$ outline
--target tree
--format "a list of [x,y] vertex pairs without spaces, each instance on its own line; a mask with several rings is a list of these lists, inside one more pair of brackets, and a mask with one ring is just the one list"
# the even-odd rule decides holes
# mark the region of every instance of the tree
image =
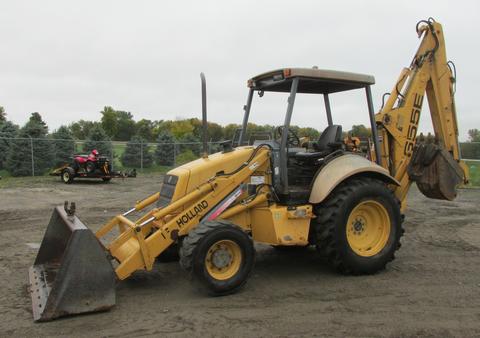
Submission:
[[144,167],[150,167],[153,162],[153,157],[149,150],[150,147],[148,145],[147,140],[139,136],[135,136],[127,143],[125,151],[122,155],[121,160],[122,164],[127,167],[136,167],[134,168],[142,167],[142,162]]
[[362,124],[363,125],[352,125],[352,129],[350,131],[351,136],[355,136],[361,138],[366,138],[371,136],[371,130]]
[[127,141],[131,139],[136,133],[136,124],[133,119],[133,115],[129,112],[123,111],[118,111],[113,108],[107,105],[101,112],[102,116],[101,120],[101,124],[106,133],[111,139],[121,141]]
[[146,119],[142,119],[136,123],[136,127],[137,135],[150,142],[154,140],[153,136],[153,132],[155,127],[154,123],[150,120]]
[[476,129],[472,129],[468,130],[468,136],[469,142],[461,143],[460,145],[462,158],[469,159],[480,159],[480,144],[476,143],[480,141],[480,130]]
[[59,166],[63,164],[71,162],[74,151],[75,145],[72,134],[68,127],[64,126],[61,126],[54,132],[52,134],[54,149],[54,162],[55,166]]
[[3,106],[0,106],[0,124],[4,124],[2,123],[6,122],[6,115],[5,110]]
[[[8,152],[6,164],[7,169],[13,176],[40,175],[44,174],[52,165],[53,154],[50,140],[46,138],[48,130],[46,123],[42,119],[39,113],[32,113],[28,122],[21,128],[18,137],[20,138],[13,142]],[[32,152],[33,154],[33,168],[34,172],[32,172]]]
[[87,140],[83,146],[83,150],[88,153],[95,149],[99,151],[100,155],[112,157],[112,145],[110,140],[101,126],[98,124],[93,126],[88,135]]
[[186,134],[178,141],[181,143],[179,147],[180,151],[180,153],[182,153],[188,150],[193,151],[191,152],[197,156],[197,157],[200,156],[201,148],[200,140],[193,135],[194,134],[188,133],[190,134]]
[[310,127],[303,127],[298,129],[298,136],[301,137],[307,137],[312,141],[316,141],[319,139],[320,133],[317,129]]
[[172,134],[168,131],[162,131],[159,135],[157,139],[157,146],[155,152],[155,160],[158,165],[170,166],[174,166],[175,158],[174,151],[175,146],[174,144],[175,140]]
[[469,141],[472,142],[480,142],[480,130],[478,129],[471,129],[469,130],[468,131]]
[[208,137],[209,141],[214,141],[214,142],[223,140],[223,127],[220,125],[216,123],[210,122],[208,122]]
[[32,137],[33,138],[43,138],[47,136],[48,132],[48,126],[43,120],[41,116],[38,112],[33,112],[30,117],[29,120],[23,128],[24,128],[28,131],[28,135]]
[[160,134],[164,132],[170,132],[168,128],[166,128],[165,121],[162,120],[152,121],[152,138],[153,140],[157,140]]
[[116,111],[111,107],[109,106],[105,106],[103,110],[100,113],[102,114],[101,123],[102,127],[110,138],[115,138],[118,132],[118,120]]
[[191,122],[190,120],[176,120],[178,121],[173,121],[172,120],[170,129],[173,135],[176,139],[182,139],[185,135],[189,134],[193,136],[194,127]]
[[229,124],[224,127],[223,128],[223,139],[228,140],[233,140],[234,135],[236,130],[242,127],[238,124]]
[[117,132],[114,137],[115,140],[123,141],[127,141],[131,139],[136,133],[136,127],[134,119],[133,121],[133,116],[130,112],[120,111],[116,111],[117,117]]
[[82,120],[80,120],[69,125],[68,129],[69,128],[72,134],[72,135],[75,139],[84,140],[87,138],[90,133],[91,129],[100,124],[97,122],[87,121],[80,119]]
[[13,140],[10,139],[17,136],[18,130],[18,126],[9,121],[6,121],[0,124],[0,169],[4,169],[6,164],[7,156]]
[[[207,121],[207,132],[208,140],[211,141],[219,141],[223,139],[223,130],[222,126],[216,123]],[[197,138],[200,139],[204,138],[203,137],[203,125],[202,120],[195,118],[189,119],[189,121],[193,128],[192,134]]]

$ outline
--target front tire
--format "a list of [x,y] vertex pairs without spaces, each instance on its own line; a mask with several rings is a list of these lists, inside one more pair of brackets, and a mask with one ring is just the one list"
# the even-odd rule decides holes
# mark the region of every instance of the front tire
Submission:
[[73,182],[75,175],[75,170],[69,166],[62,171],[61,176],[62,182],[66,183],[64,184],[69,184]]
[[369,178],[354,178],[341,183],[330,195],[327,199],[314,209],[317,216],[312,225],[315,232],[317,249],[325,255],[330,265],[339,272],[346,274],[371,274],[385,268],[386,264],[393,260],[395,251],[400,248],[400,239],[404,231],[402,227],[403,216],[401,214],[399,201],[382,181]]
[[189,233],[183,241],[180,251],[180,264],[202,288],[210,294],[216,296],[229,294],[235,292],[245,285],[252,271],[255,260],[255,251],[252,239],[239,227],[230,222],[223,220],[201,222],[193,229]]

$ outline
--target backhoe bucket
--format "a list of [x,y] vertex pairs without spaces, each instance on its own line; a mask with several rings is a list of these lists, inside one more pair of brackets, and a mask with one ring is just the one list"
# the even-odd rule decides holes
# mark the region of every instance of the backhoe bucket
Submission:
[[431,143],[421,143],[416,145],[408,171],[409,176],[411,180],[416,182],[419,189],[424,195],[430,198],[446,200],[452,200],[456,198],[458,185],[464,181],[465,175],[459,163],[454,159],[450,153],[438,145]]
[[115,305],[115,274],[103,248],[95,236],[73,213],[72,209],[68,210],[62,206],[57,206],[54,210],[42,242],[34,264],[29,270],[29,279],[34,321],[47,321],[58,317],[88,312],[104,311]]

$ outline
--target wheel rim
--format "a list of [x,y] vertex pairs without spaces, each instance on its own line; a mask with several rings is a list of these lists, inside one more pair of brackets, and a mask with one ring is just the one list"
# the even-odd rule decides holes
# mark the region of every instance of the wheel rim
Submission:
[[220,240],[213,244],[208,251],[205,260],[206,269],[210,276],[218,280],[225,280],[231,278],[239,271],[242,261],[242,252],[240,247],[236,242],[229,240]]
[[70,177],[70,174],[68,172],[64,172],[63,176],[63,180],[66,182],[68,182]]
[[376,201],[369,200],[360,203],[350,213],[347,223],[346,230],[347,240],[351,249],[357,254],[364,257],[369,257],[378,254],[385,246],[389,238],[391,230],[391,223],[388,212],[383,205]]

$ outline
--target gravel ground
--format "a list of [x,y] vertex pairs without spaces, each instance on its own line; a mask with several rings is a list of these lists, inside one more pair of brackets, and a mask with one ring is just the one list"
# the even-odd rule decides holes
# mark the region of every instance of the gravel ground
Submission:
[[30,298],[27,289],[27,271],[34,259],[53,207],[67,200],[77,201],[77,214],[93,231],[114,215],[129,208],[134,202],[160,189],[161,178],[157,175],[125,180],[116,180],[109,184],[93,181],[65,185],[51,178],[11,180],[0,188],[0,298],[0,336],[61,336],[65,337],[90,336],[125,337],[140,336],[202,336],[231,337],[268,336],[381,336],[404,337],[416,336],[451,337],[480,336],[480,189],[461,190],[458,199],[453,202],[429,200],[413,188],[410,194],[402,247],[386,270],[373,276],[345,277],[330,270],[313,250],[300,252],[279,252],[267,246],[257,245],[257,262],[252,277],[246,287],[236,295],[210,298],[196,292],[177,263],[157,263],[153,271],[137,273],[131,278],[117,284],[117,305],[108,312],[71,317],[45,323],[33,323]]

